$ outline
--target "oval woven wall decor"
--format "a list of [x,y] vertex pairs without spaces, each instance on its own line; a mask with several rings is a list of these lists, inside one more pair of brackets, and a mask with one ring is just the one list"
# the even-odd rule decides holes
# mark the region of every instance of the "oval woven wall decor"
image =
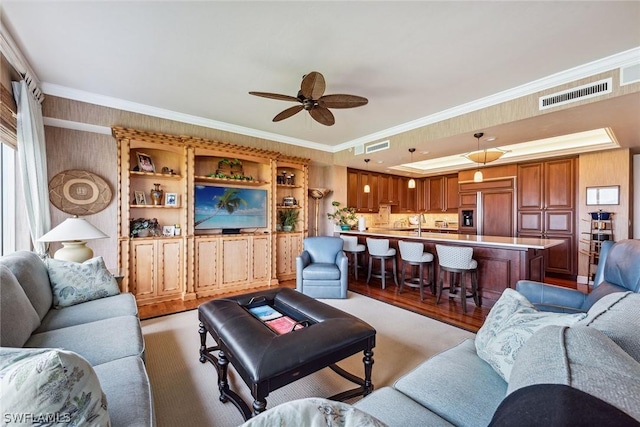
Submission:
[[49,183],[49,195],[51,203],[63,212],[75,215],[85,215],[94,214],[101,211],[107,207],[111,201],[113,194],[107,182],[99,176],[87,171],[79,170],[68,170],[55,175]]

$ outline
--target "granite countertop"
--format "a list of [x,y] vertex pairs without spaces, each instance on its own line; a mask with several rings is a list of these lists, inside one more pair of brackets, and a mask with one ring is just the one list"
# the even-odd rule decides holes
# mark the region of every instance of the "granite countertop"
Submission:
[[340,232],[346,234],[369,236],[392,237],[399,238],[404,237],[417,240],[423,240],[454,243],[477,246],[498,247],[503,247],[513,249],[545,249],[562,244],[563,240],[551,239],[527,238],[478,235],[436,232],[422,232],[419,237],[416,231],[411,231],[405,230],[372,228],[362,232],[354,230]]

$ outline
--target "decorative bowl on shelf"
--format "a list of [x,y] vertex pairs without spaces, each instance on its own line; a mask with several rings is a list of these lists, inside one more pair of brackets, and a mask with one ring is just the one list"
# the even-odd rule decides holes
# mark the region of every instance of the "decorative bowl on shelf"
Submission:
[[409,216],[408,220],[411,225],[418,225],[419,223],[419,215],[412,215],[414,216]]

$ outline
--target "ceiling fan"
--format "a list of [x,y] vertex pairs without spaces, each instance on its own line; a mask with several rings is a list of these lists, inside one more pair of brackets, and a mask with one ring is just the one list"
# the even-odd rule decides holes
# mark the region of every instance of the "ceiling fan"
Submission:
[[326,87],[325,80],[321,73],[313,71],[303,76],[301,87],[296,97],[272,93],[251,91],[249,94],[262,97],[299,103],[301,104],[286,109],[278,114],[273,119],[274,123],[290,117],[303,110],[307,110],[312,118],[323,125],[330,126],[335,123],[335,119],[329,108],[352,108],[362,106],[368,103],[367,99],[359,96],[344,94],[323,95]]

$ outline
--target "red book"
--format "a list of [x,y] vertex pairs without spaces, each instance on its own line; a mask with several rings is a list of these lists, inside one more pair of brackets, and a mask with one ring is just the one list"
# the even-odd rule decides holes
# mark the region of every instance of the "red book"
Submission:
[[279,334],[283,334],[299,329],[301,329],[305,326],[295,321],[295,320],[287,316],[283,316],[272,320],[269,320],[264,322],[267,326]]

